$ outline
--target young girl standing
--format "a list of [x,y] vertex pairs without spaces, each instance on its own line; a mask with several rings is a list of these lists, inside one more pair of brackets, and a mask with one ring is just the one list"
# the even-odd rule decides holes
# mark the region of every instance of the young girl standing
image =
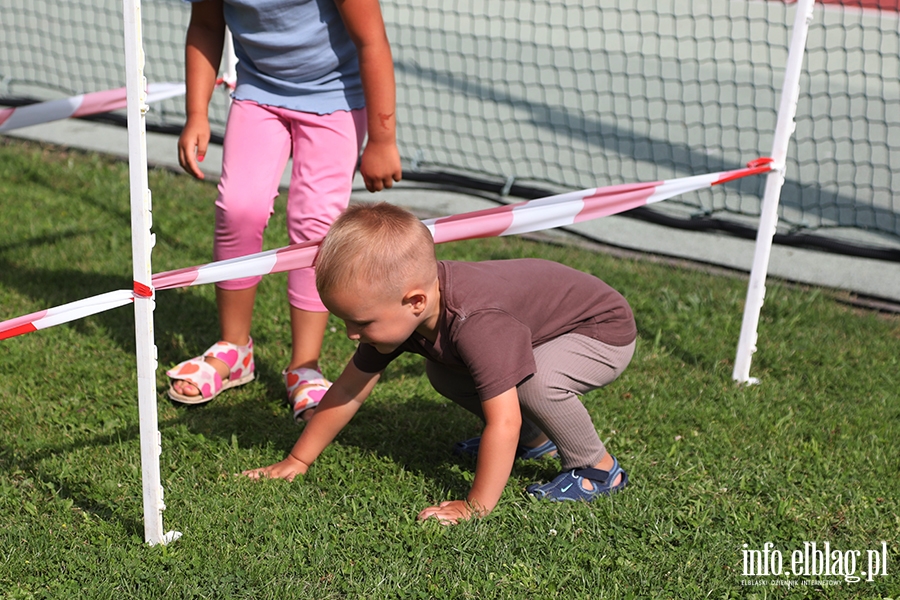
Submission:
[[[347,207],[354,173],[365,136],[369,136],[358,168],[370,192],[386,189],[401,178],[401,165],[395,138],[395,88],[392,58],[378,0],[194,0],[186,41],[187,121],[178,142],[179,162],[188,173],[203,180],[198,164],[204,160],[210,136],[208,108],[215,85],[224,45],[226,24],[232,33],[238,62],[237,81],[225,131],[222,170],[216,207],[214,260],[225,260],[261,251],[263,232],[271,215],[282,172],[290,155],[294,157],[287,203],[287,219],[291,244],[324,236],[334,219]],[[258,277],[221,282],[215,290],[222,339],[200,356],[181,363],[166,373],[173,380],[167,394],[175,401],[188,404],[206,403],[224,390],[254,379],[253,344],[250,331]],[[328,314],[316,291],[314,269],[302,269],[288,274],[292,338],[291,360],[284,372],[288,400],[296,418],[309,419],[330,384],[321,374],[318,361]]]

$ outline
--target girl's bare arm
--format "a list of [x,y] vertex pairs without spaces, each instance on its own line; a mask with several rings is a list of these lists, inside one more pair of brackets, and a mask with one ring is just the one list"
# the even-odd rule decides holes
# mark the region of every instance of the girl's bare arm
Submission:
[[185,171],[199,179],[205,178],[197,163],[205,157],[210,137],[210,130],[208,118],[208,106],[214,90],[222,55],[225,36],[225,25],[222,0],[205,0],[192,4],[191,17],[186,37],[185,50],[186,82],[186,123],[178,142],[179,163]]
[[393,182],[401,180],[402,172],[399,154],[396,143],[396,94],[394,72],[391,52],[378,0],[335,0],[349,34],[356,46],[359,58],[360,72],[366,103],[368,119],[368,140],[361,161],[360,170],[368,190],[373,192],[392,187]]

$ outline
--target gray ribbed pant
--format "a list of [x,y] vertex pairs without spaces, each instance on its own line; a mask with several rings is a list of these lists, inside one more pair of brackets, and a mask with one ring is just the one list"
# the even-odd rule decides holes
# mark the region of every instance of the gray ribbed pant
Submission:
[[[533,349],[538,372],[517,388],[523,421],[520,437],[520,444],[536,439],[543,431],[557,446],[563,470],[592,467],[607,453],[590,417],[579,396],[608,384],[617,378],[631,361],[635,348],[635,342],[623,347],[612,346],[580,334],[569,333]],[[426,371],[432,386],[441,394],[484,420],[481,404],[472,379],[465,372],[427,360]]]

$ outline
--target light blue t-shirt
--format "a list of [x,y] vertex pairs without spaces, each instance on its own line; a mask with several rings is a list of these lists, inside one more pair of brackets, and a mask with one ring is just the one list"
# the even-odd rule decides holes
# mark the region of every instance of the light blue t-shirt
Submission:
[[235,52],[238,59],[236,88],[233,94],[234,98],[311,113],[329,114],[339,110],[359,109],[365,106],[356,48],[345,27],[334,0],[224,0],[224,18],[233,35]]

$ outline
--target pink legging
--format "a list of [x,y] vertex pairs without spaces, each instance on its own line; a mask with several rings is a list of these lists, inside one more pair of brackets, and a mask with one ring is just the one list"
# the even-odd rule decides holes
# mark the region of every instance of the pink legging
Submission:
[[[260,252],[263,244],[263,233],[273,212],[280,180],[289,156],[294,156],[286,209],[288,233],[292,244],[323,237],[335,219],[348,206],[353,177],[366,129],[366,109],[319,115],[237,100],[231,105],[223,146],[223,163],[216,208],[214,260],[224,260]],[[310,311],[325,311],[315,287],[314,268],[290,271],[288,278],[288,296],[291,306]],[[218,283],[225,290],[245,289],[257,284],[262,277],[250,277]]]

